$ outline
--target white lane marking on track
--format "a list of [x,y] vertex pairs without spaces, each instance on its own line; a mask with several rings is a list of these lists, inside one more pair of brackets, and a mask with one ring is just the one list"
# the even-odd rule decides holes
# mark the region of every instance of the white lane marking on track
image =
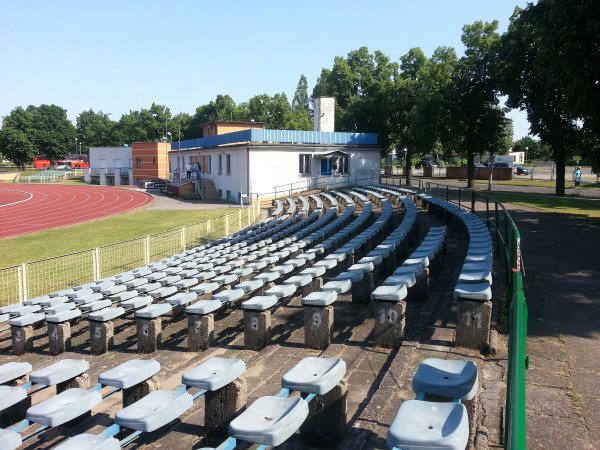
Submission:
[[11,206],[16,204],[28,201],[33,197],[33,194],[28,192],[18,190],[8,189],[0,189],[0,191],[4,191],[17,192],[30,195],[29,196],[29,197],[25,199],[10,203],[6,204],[0,206],[1,207]]

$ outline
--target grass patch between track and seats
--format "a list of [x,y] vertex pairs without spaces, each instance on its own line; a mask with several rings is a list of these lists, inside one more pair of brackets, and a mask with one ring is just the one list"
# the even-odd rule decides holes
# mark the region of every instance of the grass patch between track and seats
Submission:
[[139,210],[80,224],[71,225],[16,237],[0,239],[0,268],[80,251],[141,237],[151,234],[207,220],[211,218],[221,216],[233,210],[225,208],[209,210]]

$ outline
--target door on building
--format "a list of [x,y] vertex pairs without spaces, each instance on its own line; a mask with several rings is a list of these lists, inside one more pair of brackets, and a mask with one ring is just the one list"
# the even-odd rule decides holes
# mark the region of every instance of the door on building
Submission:
[[321,175],[331,175],[332,173],[332,162],[331,158],[323,158],[321,161]]

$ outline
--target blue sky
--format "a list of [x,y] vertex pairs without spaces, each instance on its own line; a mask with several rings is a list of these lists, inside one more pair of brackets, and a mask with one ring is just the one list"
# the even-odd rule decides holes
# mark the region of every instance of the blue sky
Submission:
[[[412,47],[421,47],[429,57],[437,46],[453,46],[461,56],[463,49],[460,38],[463,25],[479,20],[487,21],[498,20],[500,33],[505,31],[515,6],[526,6],[526,0],[374,0],[370,1],[340,0],[267,1],[135,0],[0,0],[0,53],[3,63],[0,72],[0,116],[7,115],[14,107],[53,103],[67,109],[69,118],[73,120],[82,111],[90,108],[108,113],[117,121],[123,113],[149,107],[153,102],[167,105],[172,113],[183,112],[193,114],[198,106],[214,100],[217,94],[230,94],[238,104],[255,95],[285,92],[291,100],[301,73],[307,76],[311,92],[322,68],[331,68],[335,56],[342,56],[362,46],[381,51],[396,61]],[[524,113],[512,114],[515,140],[527,134],[528,126]]]

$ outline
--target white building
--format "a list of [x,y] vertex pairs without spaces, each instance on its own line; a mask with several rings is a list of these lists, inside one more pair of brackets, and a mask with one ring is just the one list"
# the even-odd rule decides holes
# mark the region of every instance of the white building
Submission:
[[103,185],[122,185],[126,184],[133,185],[132,160],[132,147],[124,146],[119,147],[90,147],[89,152],[90,169],[84,170],[85,183],[90,183],[94,182]]

